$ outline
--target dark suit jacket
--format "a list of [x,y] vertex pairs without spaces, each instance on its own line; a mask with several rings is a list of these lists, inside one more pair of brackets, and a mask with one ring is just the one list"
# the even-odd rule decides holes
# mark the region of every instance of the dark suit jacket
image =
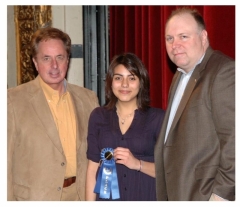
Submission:
[[[38,76],[36,79],[20,86],[8,89],[8,104],[7,108],[8,114],[8,138],[7,142],[8,178],[8,187],[7,191],[8,195],[8,200],[60,200],[66,167],[66,158],[64,154],[59,135],[52,115],[46,99],[40,86]],[[67,89],[70,93],[74,105],[77,127],[77,167],[76,184],[78,193],[81,200],[85,200],[85,181],[87,165],[86,151],[87,149],[87,133],[89,116],[92,110],[99,105],[97,97],[93,91],[74,85],[67,83]]]
[[218,51],[213,51],[209,46],[201,63],[197,65],[187,85],[181,101],[170,129],[166,143],[164,144],[165,134],[172,101],[180,79],[181,73],[177,71],[173,78],[169,95],[169,102],[162,128],[155,149],[156,178],[157,196],[157,200],[184,201],[188,201],[192,200],[199,201],[208,201],[213,192],[224,199],[235,200],[235,61]]

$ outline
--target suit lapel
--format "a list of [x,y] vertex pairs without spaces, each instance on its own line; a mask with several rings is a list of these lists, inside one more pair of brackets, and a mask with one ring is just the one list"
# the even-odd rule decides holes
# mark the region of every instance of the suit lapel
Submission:
[[33,82],[33,83],[32,87],[29,87],[29,92],[32,96],[31,102],[34,109],[37,115],[41,121],[42,125],[48,136],[52,141],[52,142],[61,153],[63,153],[63,150],[58,131],[56,127],[55,123],[46,99],[44,94],[40,87],[39,80],[37,77]]
[[[189,99],[193,91],[193,90],[201,75],[201,72],[204,70],[207,63],[213,51],[211,47],[208,47],[208,48],[202,61],[199,65],[197,65],[192,74],[187,85],[182,98],[180,102],[170,129],[169,134],[170,134],[173,129],[174,129],[182,114],[183,110],[184,110]],[[173,89],[174,93],[172,95],[170,104],[172,105],[173,98],[179,81],[176,81],[175,87]],[[170,139],[168,144],[171,145],[172,143],[172,139]]]
[[171,106],[173,101],[176,90],[177,90],[178,84],[181,78],[181,75],[182,73],[178,71],[176,71],[176,75],[173,79],[172,81],[173,83],[169,91],[170,91],[168,109],[169,107],[169,116],[170,114]]
[[[187,103],[198,80],[200,75],[199,74],[199,69],[200,68],[196,67],[193,73],[190,78],[188,83],[185,89],[184,93],[180,102],[174,118],[170,129],[169,132],[169,134],[173,131],[181,116],[183,111],[184,110]],[[172,95],[171,99],[170,106],[172,105],[174,95],[176,91],[179,80],[181,76],[181,73],[178,78],[178,80],[174,86],[174,92]],[[173,137],[171,136],[170,135],[166,142],[166,146],[171,146],[173,141]]]
[[72,100],[72,101],[74,108],[75,115],[76,121],[76,137],[77,151],[80,148],[82,141],[81,139],[84,137],[84,131],[83,124],[80,124],[84,122],[83,117],[84,114],[83,109],[85,107],[83,107],[81,98],[76,95],[74,91],[68,83],[68,90],[70,93]]
[[165,118],[161,128],[165,130],[161,130],[161,136],[163,136],[163,140],[165,139],[166,129],[167,129],[168,121],[170,115],[171,107],[175,93],[177,89],[178,85],[179,82],[181,77],[181,73],[178,71],[176,71],[176,73],[173,78],[171,86],[169,90],[168,104],[167,109],[165,114]]

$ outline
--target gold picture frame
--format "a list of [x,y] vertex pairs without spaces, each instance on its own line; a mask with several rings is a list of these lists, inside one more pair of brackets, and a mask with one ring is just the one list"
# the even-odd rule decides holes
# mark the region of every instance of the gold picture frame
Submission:
[[37,74],[32,62],[30,54],[30,43],[32,34],[39,28],[43,27],[52,26],[52,15],[51,6],[47,5],[30,5],[24,6],[18,5],[20,6],[14,6],[14,10],[15,26],[16,31],[17,65],[17,85],[22,84],[34,79]]

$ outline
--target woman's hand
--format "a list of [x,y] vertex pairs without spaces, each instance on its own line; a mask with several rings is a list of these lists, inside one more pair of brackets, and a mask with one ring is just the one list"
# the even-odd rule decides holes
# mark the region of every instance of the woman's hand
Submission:
[[155,178],[155,166],[154,162],[149,162],[141,160],[141,164],[140,165],[140,160],[134,157],[130,150],[127,148],[117,147],[114,151],[114,158],[116,162],[116,163],[125,165],[127,167],[130,169],[140,171],[143,173]]
[[129,169],[138,170],[140,169],[140,162],[137,158],[136,159],[128,148],[117,147],[114,151],[114,158],[116,162],[116,163],[125,165],[125,166],[129,168]]

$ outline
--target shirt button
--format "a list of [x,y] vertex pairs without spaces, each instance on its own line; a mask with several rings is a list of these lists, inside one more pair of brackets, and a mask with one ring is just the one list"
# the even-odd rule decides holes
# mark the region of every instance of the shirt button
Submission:
[[63,162],[62,161],[61,166],[64,166],[66,164]]
[[126,174],[124,174],[124,177],[126,177]]
[[125,189],[124,187],[125,191],[127,190],[126,186]]
[[60,191],[61,189],[61,187],[58,187],[57,190]]

